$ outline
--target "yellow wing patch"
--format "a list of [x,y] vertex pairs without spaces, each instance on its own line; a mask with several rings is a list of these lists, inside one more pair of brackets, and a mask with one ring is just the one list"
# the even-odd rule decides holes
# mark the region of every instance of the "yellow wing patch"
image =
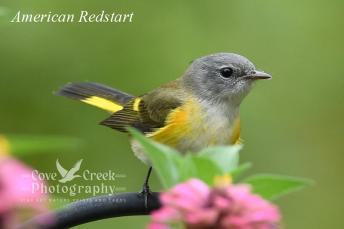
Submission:
[[86,103],[97,107],[113,113],[123,109],[123,106],[119,105],[112,101],[108,100],[107,99],[96,96],[93,96],[82,100],[81,101]]
[[141,100],[141,98],[137,98],[134,100],[133,107],[134,112],[135,111],[139,111],[139,107]]

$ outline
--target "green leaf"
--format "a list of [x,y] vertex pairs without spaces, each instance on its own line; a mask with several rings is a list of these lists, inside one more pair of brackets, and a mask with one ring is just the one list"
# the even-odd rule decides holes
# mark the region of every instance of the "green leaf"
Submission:
[[237,179],[240,175],[248,170],[252,167],[252,163],[248,162],[240,165],[236,168],[230,171],[230,173],[233,178],[233,179]]
[[226,146],[210,147],[205,149],[198,153],[196,157],[199,157],[213,161],[221,170],[224,173],[228,173],[234,169],[238,167],[239,159],[239,152],[242,147],[239,145],[234,145],[232,146]]
[[272,200],[282,196],[302,189],[314,183],[311,180],[286,176],[269,174],[258,174],[245,179],[243,182],[251,185],[254,192],[260,195],[266,199]]
[[[128,130],[137,141],[141,144],[145,151],[160,179],[164,188],[168,188],[172,187],[178,183],[183,182],[191,178],[197,178],[212,186],[213,182],[214,176],[225,174],[237,169],[239,158],[238,153],[242,146],[224,146],[207,148],[198,153],[191,153],[184,155],[177,151],[171,148],[153,141],[147,138],[136,130],[128,127]],[[239,174],[239,170],[235,172]]]
[[18,156],[35,154],[38,153],[46,153],[66,151],[72,151],[78,149],[82,145],[82,141],[78,139],[74,138],[58,136],[50,136],[28,135],[6,135],[7,140],[9,141],[11,154]]
[[128,128],[128,130],[132,135],[142,146],[151,162],[153,167],[161,181],[164,188],[168,188],[172,187],[177,184],[180,178],[180,167],[182,158],[179,153],[171,148],[153,141],[147,138],[140,133],[136,130],[132,128]]
[[193,158],[191,154],[186,154],[180,161],[178,168],[180,176],[179,175],[178,183],[183,182],[191,178],[192,177],[196,178],[197,169],[195,165],[194,164]]
[[186,154],[186,155],[182,157],[179,163],[177,168],[179,172],[179,176],[178,183],[183,182],[189,179],[191,178],[189,177],[196,177],[196,168],[190,154]]
[[213,180],[215,175],[222,175],[224,174],[222,170],[213,161],[206,158],[198,157],[194,155],[188,154],[183,157],[182,162],[180,168],[180,176],[179,183],[188,180],[192,178],[196,178],[200,179],[209,185],[213,185]]
[[209,158],[196,157],[192,157],[192,160],[194,165],[195,171],[195,176],[193,177],[196,177],[200,179],[209,185],[212,186],[214,181],[214,177],[218,175],[222,175],[225,174],[225,173],[218,164],[217,164],[212,160],[207,159]]

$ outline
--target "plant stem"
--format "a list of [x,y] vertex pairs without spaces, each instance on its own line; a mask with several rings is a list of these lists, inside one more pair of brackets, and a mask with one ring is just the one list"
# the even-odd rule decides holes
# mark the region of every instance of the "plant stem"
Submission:
[[40,215],[26,222],[19,227],[21,229],[35,228],[44,229],[54,229],[67,228],[98,220],[115,217],[141,215],[147,215],[152,211],[160,207],[160,203],[158,197],[159,193],[153,192],[148,197],[148,204],[145,208],[145,196],[140,193],[123,193],[115,195],[110,195],[90,198],[75,202],[68,205],[66,207],[51,213]]

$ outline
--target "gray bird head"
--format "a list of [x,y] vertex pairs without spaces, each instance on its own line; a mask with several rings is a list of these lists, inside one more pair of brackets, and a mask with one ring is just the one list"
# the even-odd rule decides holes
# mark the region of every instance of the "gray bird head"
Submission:
[[231,102],[235,104],[240,104],[243,98],[247,95],[255,81],[259,79],[270,79],[271,77],[269,74],[256,70],[254,64],[244,57],[240,55],[231,53],[219,53],[206,56],[193,61],[182,78],[184,83],[185,87],[192,91],[196,96],[202,100],[205,100],[213,102]]

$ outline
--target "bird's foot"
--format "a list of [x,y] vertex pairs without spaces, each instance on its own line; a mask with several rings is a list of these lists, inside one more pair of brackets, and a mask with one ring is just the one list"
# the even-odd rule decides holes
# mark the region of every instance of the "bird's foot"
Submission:
[[149,167],[146,177],[144,182],[143,187],[140,193],[140,195],[143,195],[144,199],[144,204],[146,211],[148,208],[148,199],[151,194],[152,194],[150,190],[149,183],[149,178],[151,174],[152,168],[153,167]]
[[143,186],[142,190],[140,192],[140,196],[141,194],[144,198],[144,203],[145,209],[148,209],[148,203],[149,195],[150,197],[152,193],[148,184],[149,183],[145,183]]

